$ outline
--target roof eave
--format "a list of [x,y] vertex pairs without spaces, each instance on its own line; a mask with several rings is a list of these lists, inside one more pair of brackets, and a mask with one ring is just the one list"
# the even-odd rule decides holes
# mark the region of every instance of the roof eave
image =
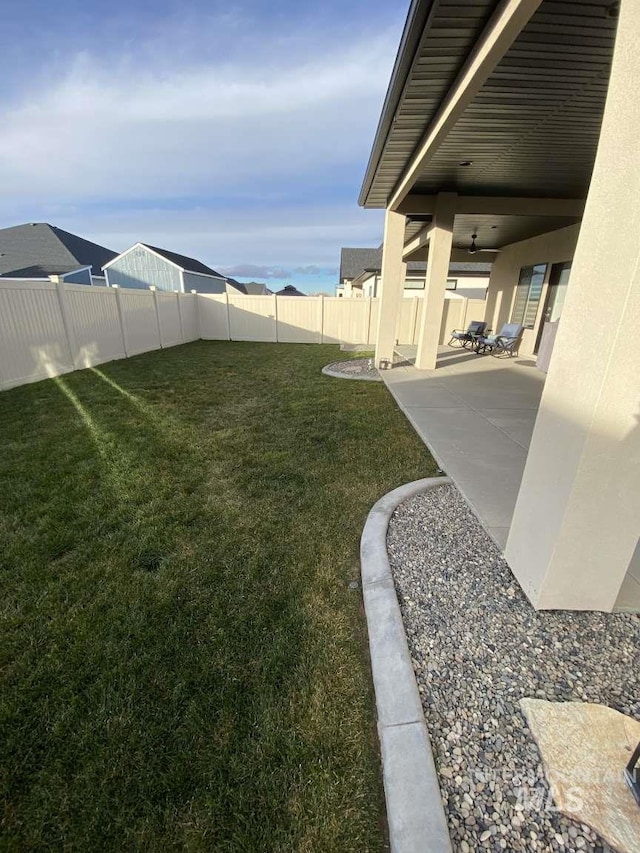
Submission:
[[360,206],[365,206],[387,138],[393,124],[393,120],[425,28],[434,6],[435,0],[411,0],[410,6],[397,55],[381,113],[358,201]]

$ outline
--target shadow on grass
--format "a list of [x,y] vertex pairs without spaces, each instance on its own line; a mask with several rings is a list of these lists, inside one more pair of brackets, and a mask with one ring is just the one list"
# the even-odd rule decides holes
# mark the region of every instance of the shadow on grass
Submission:
[[7,618],[5,711],[8,834],[20,848],[68,849],[379,850],[383,845],[381,793],[359,598],[347,589],[357,570],[358,540],[367,511],[377,497],[400,483],[431,472],[432,463],[383,387],[332,382],[319,374],[321,366],[336,355],[335,347],[213,344],[197,343],[10,391],[0,419],[11,454],[0,460]]

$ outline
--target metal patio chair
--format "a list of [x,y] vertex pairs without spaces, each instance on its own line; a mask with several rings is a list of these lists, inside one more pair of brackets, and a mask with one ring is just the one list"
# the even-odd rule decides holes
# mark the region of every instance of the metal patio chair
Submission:
[[473,345],[478,338],[484,336],[487,331],[487,323],[480,321],[471,321],[466,330],[459,329],[455,329],[451,332],[451,336],[448,345],[452,347],[460,347],[464,348],[469,345]]
[[492,336],[481,336],[476,339],[475,344],[475,351],[480,354],[489,351],[491,355],[498,357],[510,357],[517,355],[524,329],[523,324],[509,323],[503,325],[498,335]]

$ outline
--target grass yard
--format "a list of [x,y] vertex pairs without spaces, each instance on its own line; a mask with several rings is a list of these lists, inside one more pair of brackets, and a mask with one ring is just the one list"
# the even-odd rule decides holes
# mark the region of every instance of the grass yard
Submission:
[[0,716],[4,810],[2,849],[20,851],[184,850],[191,851],[378,851],[385,848],[384,810],[361,594],[347,587],[359,575],[358,542],[369,507],[384,493],[406,481],[434,474],[434,463],[382,384],[344,381],[321,376],[321,366],[340,357],[336,346],[197,342],[0,393],[0,545],[3,683]]

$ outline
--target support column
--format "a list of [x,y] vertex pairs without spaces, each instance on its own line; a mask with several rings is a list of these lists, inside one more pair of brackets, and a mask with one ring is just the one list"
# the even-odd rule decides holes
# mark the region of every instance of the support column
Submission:
[[375,357],[375,363],[379,367],[381,360],[393,360],[397,320],[402,302],[406,267],[402,260],[405,230],[405,215],[387,209],[385,216],[379,311]]
[[450,262],[457,195],[453,193],[439,193],[429,235],[429,249],[427,263],[426,280],[421,322],[418,338],[418,347],[415,365],[417,369],[435,369],[437,356],[447,280]]
[[640,108],[635,87],[640,76],[640,5],[631,0],[623,0],[599,145],[566,298],[505,553],[507,561],[536,608],[613,610],[640,535],[640,401],[639,397],[640,353],[636,340],[640,310],[640,167],[630,153],[636,151],[640,134]]

